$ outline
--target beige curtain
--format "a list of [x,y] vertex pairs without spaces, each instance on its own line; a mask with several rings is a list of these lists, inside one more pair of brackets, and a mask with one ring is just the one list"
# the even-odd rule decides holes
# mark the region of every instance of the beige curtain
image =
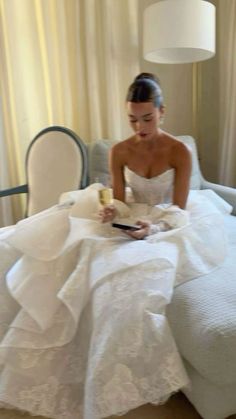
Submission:
[[[42,129],[50,125],[62,125],[71,128],[87,143],[100,138],[122,139],[130,132],[128,126],[124,105],[126,89],[132,79],[139,72],[138,29],[138,13],[137,0],[0,0],[0,70],[1,74],[0,85],[3,102],[3,120],[5,132],[4,138],[8,157],[10,184],[15,185],[25,183],[24,159],[29,142]],[[22,215],[18,207],[15,211],[15,217],[19,219]]]
[[[4,189],[9,183],[9,174],[7,157],[5,139],[3,124],[2,117],[2,109],[1,98],[0,101],[0,190]],[[8,225],[13,224],[13,217],[10,199],[9,197],[5,197],[0,199],[0,228]]]
[[220,75],[220,148],[220,182],[226,185],[236,187],[236,0],[225,0],[223,1],[219,1],[219,43]]

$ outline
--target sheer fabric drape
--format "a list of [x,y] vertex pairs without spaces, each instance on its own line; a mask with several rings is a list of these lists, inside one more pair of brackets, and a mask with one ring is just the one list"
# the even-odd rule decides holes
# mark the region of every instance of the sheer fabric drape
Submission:
[[[3,189],[5,185],[9,183],[8,165],[7,158],[6,148],[4,138],[5,138],[2,117],[2,108],[1,99],[0,102],[0,189]],[[13,217],[10,200],[7,196],[6,198],[2,198],[0,202],[0,227],[6,226],[12,224],[13,222]]]
[[223,2],[219,0],[219,49],[220,83],[220,169],[219,174],[221,183],[230,186],[236,187],[236,102],[236,2],[233,0],[224,0]]
[[[101,138],[121,139],[128,135],[129,130],[124,108],[125,94],[128,85],[139,70],[138,49],[138,13],[137,0],[25,0],[0,0],[1,19],[0,24],[0,65],[1,77],[0,84],[3,100],[3,119],[5,131],[4,139],[8,156],[10,186],[17,185],[25,182],[24,158],[29,143],[39,131],[49,125],[62,125],[71,128],[86,142]],[[15,212],[16,219],[22,215],[18,208]]]

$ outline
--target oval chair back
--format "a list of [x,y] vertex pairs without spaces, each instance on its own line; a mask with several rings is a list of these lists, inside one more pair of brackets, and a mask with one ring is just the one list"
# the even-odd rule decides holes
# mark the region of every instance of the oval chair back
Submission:
[[60,196],[63,192],[84,188],[87,184],[88,170],[87,148],[81,139],[71,130],[67,128],[58,126],[52,126],[40,131],[32,141],[28,149],[26,157],[26,169],[28,192],[26,217],[35,214],[57,203]]

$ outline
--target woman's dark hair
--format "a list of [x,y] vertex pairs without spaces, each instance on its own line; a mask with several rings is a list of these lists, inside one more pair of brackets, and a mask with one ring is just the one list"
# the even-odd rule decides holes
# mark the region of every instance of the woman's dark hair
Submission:
[[159,79],[155,75],[151,73],[142,73],[135,77],[134,82],[130,86],[127,93],[126,101],[139,103],[142,102],[153,102],[155,107],[160,108],[163,104],[163,98],[162,91],[160,85]]

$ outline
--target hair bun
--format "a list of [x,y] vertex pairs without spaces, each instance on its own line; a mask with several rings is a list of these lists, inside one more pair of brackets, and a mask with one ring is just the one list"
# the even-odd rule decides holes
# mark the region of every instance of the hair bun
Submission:
[[156,76],[152,73],[142,72],[144,73],[141,73],[135,77],[134,82],[139,80],[148,79],[153,81],[159,85],[160,87],[160,82],[157,76]]
[[142,103],[147,102],[152,102],[154,106],[160,109],[161,106],[163,106],[163,96],[159,80],[153,73],[146,73],[141,73],[137,75],[131,85],[129,86],[126,98],[126,102]]

